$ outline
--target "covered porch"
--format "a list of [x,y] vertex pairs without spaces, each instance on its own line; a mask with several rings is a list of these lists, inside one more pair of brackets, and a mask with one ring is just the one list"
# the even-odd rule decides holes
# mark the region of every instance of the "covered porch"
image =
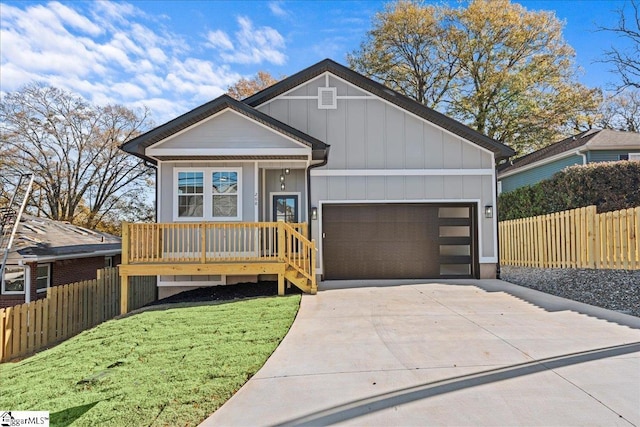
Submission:
[[317,293],[316,272],[316,251],[315,242],[307,238],[307,223],[277,222],[199,222],[177,223],[122,223],[122,263],[119,268],[122,290],[121,313],[128,312],[127,299],[129,276],[191,275],[195,276],[218,275],[278,275],[278,295],[284,295],[286,281],[306,292],[313,294]]

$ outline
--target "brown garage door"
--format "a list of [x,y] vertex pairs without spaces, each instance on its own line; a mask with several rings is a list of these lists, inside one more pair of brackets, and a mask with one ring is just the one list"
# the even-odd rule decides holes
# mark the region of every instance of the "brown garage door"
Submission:
[[375,279],[473,277],[475,273],[475,228],[473,224],[474,208],[470,205],[394,204],[343,204],[339,205],[324,205],[322,210],[323,242],[323,266],[325,279]]

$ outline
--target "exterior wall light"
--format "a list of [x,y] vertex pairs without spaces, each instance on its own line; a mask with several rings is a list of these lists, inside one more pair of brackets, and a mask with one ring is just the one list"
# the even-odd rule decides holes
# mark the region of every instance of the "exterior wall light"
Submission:
[[285,168],[284,171],[285,175],[289,175],[290,173],[290,168]]
[[284,174],[281,174],[279,178],[280,180],[280,182],[284,182],[285,181],[285,177]]
[[313,220],[317,220],[318,218],[318,211],[317,207],[312,207],[311,210],[311,219]]
[[284,191],[285,189],[285,184],[283,181],[280,186],[281,190]]
[[493,218],[493,206],[491,205],[486,205],[484,209],[484,212],[485,218]]

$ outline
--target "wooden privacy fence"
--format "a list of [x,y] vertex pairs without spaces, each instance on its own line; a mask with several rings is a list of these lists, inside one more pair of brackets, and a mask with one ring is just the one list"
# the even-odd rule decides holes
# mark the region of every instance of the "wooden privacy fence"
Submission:
[[[117,267],[98,270],[98,279],[52,287],[48,289],[46,298],[0,310],[0,362],[27,355],[69,338],[120,314],[120,281]],[[157,299],[155,277],[131,277],[129,288],[129,307],[135,309]]]
[[504,265],[546,268],[575,268],[640,270],[640,207],[598,214],[595,206],[582,208],[534,217],[499,222],[500,242],[500,262]]

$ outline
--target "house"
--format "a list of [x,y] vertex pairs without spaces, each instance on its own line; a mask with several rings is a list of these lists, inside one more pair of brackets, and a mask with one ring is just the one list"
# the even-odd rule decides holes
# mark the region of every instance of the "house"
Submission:
[[574,165],[582,165],[595,162],[630,160],[640,160],[640,133],[609,130],[592,129],[559,141],[527,155],[523,156],[501,166],[498,175],[498,193],[512,191],[520,187],[532,185],[549,178],[566,167]]
[[108,234],[79,227],[66,222],[58,221],[22,214],[11,250],[8,255],[1,284],[0,308],[37,300],[46,297],[47,291],[50,287],[96,278],[96,270],[109,266],[114,266],[120,263],[121,243],[119,238]]
[[495,162],[513,155],[513,150],[328,58],[240,102],[224,95],[123,144],[122,149],[157,166],[157,224],[125,224],[123,228],[123,263],[120,275],[158,274],[159,297],[196,286],[238,282],[277,275],[281,291],[285,279],[309,293],[315,291],[316,278],[329,279],[439,278],[496,278],[497,256]]

